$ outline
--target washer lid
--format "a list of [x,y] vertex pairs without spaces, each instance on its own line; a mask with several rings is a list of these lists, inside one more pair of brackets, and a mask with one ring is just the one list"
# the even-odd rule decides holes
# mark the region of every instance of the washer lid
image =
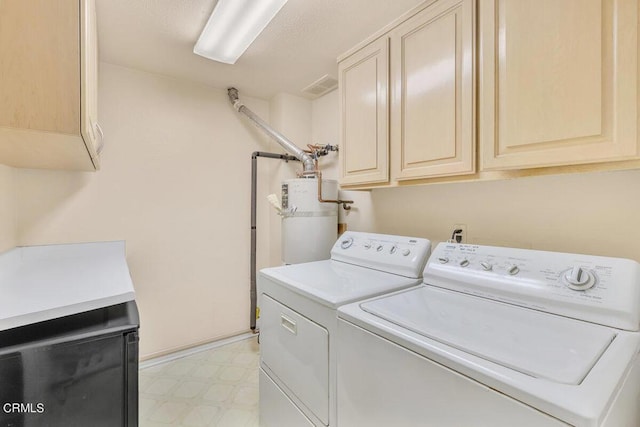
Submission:
[[427,286],[423,286],[360,304],[363,310],[414,332],[490,361],[532,376],[572,385],[580,384],[616,336],[613,330],[600,326],[480,298]]

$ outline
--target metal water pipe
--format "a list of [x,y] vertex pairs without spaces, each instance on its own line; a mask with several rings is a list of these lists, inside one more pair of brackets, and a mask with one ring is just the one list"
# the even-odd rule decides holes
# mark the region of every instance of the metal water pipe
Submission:
[[259,128],[284,148],[289,153],[298,159],[303,165],[303,171],[302,176],[311,178],[316,177],[316,168],[314,159],[307,153],[292,142],[283,135],[272,128],[238,99],[238,90],[232,87],[228,89],[228,96],[236,111],[243,114],[247,117]]

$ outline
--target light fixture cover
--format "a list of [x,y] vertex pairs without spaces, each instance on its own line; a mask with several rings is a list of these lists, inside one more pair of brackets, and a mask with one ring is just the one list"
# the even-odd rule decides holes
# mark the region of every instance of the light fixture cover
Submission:
[[214,9],[194,48],[194,53],[213,60],[233,65],[237,60],[262,31],[288,0],[218,0]]

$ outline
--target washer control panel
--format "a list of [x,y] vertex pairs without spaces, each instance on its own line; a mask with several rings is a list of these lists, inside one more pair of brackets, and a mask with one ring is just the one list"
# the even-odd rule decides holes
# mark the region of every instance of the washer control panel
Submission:
[[347,231],[338,238],[331,251],[331,259],[413,278],[420,278],[431,251],[431,243],[427,239],[403,236]]
[[640,330],[640,263],[627,259],[509,248],[461,244],[441,243],[436,247],[425,269],[423,281],[427,284],[442,287],[529,308],[629,330]]

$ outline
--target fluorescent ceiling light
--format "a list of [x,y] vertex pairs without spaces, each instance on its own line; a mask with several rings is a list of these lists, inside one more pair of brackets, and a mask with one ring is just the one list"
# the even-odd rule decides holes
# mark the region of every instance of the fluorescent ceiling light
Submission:
[[288,0],[218,0],[214,9],[194,48],[194,53],[213,60],[233,65],[237,60],[262,31]]

